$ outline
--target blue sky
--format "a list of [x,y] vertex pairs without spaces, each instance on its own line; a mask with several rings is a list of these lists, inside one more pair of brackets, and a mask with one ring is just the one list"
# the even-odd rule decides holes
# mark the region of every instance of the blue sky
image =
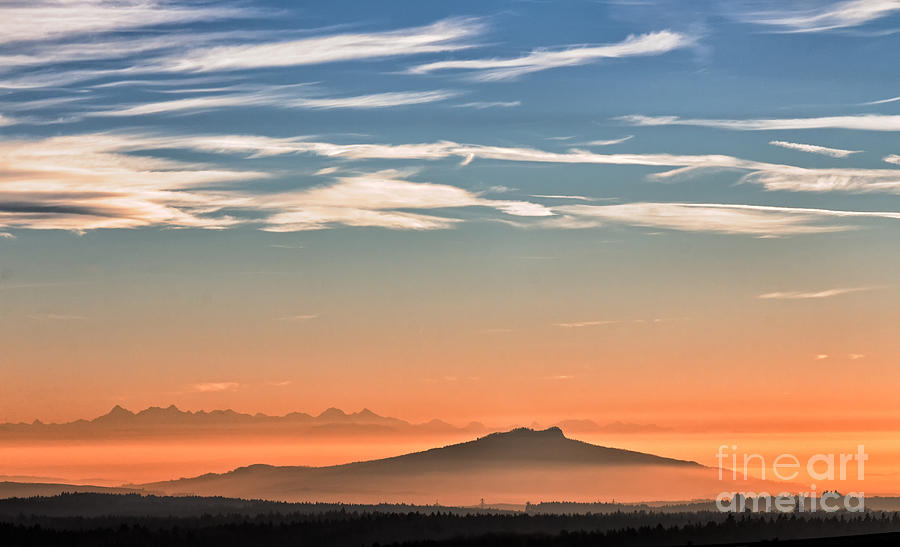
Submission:
[[[125,166],[125,170],[172,170],[163,160],[199,161],[153,189],[187,194],[185,185],[204,190],[189,197],[203,203],[204,212],[183,216],[189,207],[154,197],[138,205],[162,204],[166,211],[96,211],[108,220],[8,213],[8,228],[89,228],[108,226],[240,226],[247,215],[275,219],[277,226],[262,222],[263,229],[284,230],[331,227],[348,223],[326,214],[306,225],[286,221],[271,204],[237,202],[287,190],[300,205],[309,200],[296,190],[329,184],[378,172],[405,188],[407,180],[463,188],[458,196],[437,197],[424,208],[491,206],[489,201],[521,203],[518,213],[481,211],[481,217],[550,226],[599,223],[585,216],[676,229],[649,212],[601,208],[529,195],[573,195],[629,201],[678,201],[819,208],[869,209],[897,191],[896,170],[897,77],[890,68],[897,45],[897,9],[892,2],[801,3],[796,5],[728,2],[693,4],[632,2],[392,4],[389,9],[357,3],[319,5],[124,3],[109,17],[107,3],[8,4],[2,110],[5,138],[34,150],[84,150],[113,162],[120,157],[139,157],[154,165]],[[754,212],[798,226],[757,226],[746,210],[718,209],[749,225],[734,229],[765,236],[803,231],[818,220],[834,228],[851,223],[825,213]],[[418,227],[414,217],[390,219],[351,220],[391,228]],[[387,206],[414,209],[423,204],[405,195]],[[430,218],[418,228],[446,227],[448,222]],[[553,185],[532,173],[553,170]],[[242,195],[210,195],[217,186]],[[381,149],[352,151],[353,146],[373,144]],[[230,136],[230,151],[213,142]],[[103,197],[83,205],[105,206]],[[411,143],[417,150],[396,150]]]
[[[862,316],[893,298],[900,224],[900,2],[888,0],[820,2],[513,1],[509,2],[204,2],[6,1],[0,11],[0,310],[12,356],[53,369],[59,355],[33,351],[48,334],[77,339],[79,362],[103,361],[97,371],[115,367],[102,342],[111,324],[168,333],[160,302],[168,298],[197,324],[219,325],[223,316],[241,306],[258,321],[328,319],[350,333],[365,331],[362,308],[384,306],[370,319],[404,330],[410,317],[449,315],[433,332],[457,330],[469,317],[444,299],[483,306],[471,332],[516,330],[516,322],[578,328],[623,320],[703,316],[709,321],[733,308],[732,294],[766,318],[772,300],[841,300]],[[219,371],[223,348],[198,347],[174,359],[196,363],[194,381],[232,381],[241,367]],[[53,383],[17,364],[15,386],[34,395]],[[609,310],[583,294],[623,299]],[[870,354],[847,340],[842,355]],[[246,325],[232,324],[224,330],[249,337]],[[809,346],[796,355],[831,354]],[[878,336],[872,346],[898,348]],[[226,296],[198,305],[209,292]],[[526,311],[530,297],[542,308]]]

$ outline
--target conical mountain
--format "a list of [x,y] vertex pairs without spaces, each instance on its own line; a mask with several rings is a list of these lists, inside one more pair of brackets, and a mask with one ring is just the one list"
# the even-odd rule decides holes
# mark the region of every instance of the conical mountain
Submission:
[[626,450],[595,445],[567,438],[558,427],[544,430],[521,428],[485,436],[471,441],[388,458],[323,467],[272,466],[260,464],[243,467],[221,474],[208,474],[192,478],[142,485],[146,490],[175,494],[215,495],[295,501],[302,500],[372,502],[392,500],[414,502],[433,501],[434,497],[488,495],[492,492],[517,492],[516,496],[549,494],[554,495],[572,481],[573,474],[590,474],[592,483],[580,478],[574,482],[582,491],[587,485],[594,499],[600,499],[621,474],[633,480],[644,481],[661,470],[677,474],[711,471],[697,463]]

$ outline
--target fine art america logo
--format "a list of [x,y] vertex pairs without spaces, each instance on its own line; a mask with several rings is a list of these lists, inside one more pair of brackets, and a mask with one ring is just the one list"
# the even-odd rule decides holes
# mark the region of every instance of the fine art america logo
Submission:
[[[757,454],[739,454],[737,445],[720,445],[716,454],[719,480],[747,480],[751,479],[793,481],[797,479],[803,469],[812,481],[845,481],[849,478],[863,481],[865,476],[865,462],[870,458],[862,445],[858,445],[856,453],[822,453],[813,455],[804,461],[792,454],[780,454],[769,463],[764,456]],[[721,492],[716,499],[716,507],[723,512],[834,512],[840,511],[864,512],[864,492],[851,492],[844,494],[833,490],[817,492],[816,483],[811,483],[809,491],[796,493],[782,492],[774,495],[768,492],[732,491]],[[749,471],[754,466],[760,470],[760,477],[751,477]]]

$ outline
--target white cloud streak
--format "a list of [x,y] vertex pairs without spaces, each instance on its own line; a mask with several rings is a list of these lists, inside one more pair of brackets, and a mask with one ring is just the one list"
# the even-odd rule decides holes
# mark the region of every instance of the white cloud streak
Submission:
[[457,18],[439,21],[430,25],[399,30],[368,33],[347,33],[260,44],[222,46],[197,50],[159,60],[146,68],[166,72],[202,72],[239,70],[272,67],[298,66],[368,59],[373,59],[461,50],[472,46],[462,40],[474,37],[483,31],[484,25],[477,20]]
[[197,112],[239,106],[268,106],[272,107],[325,110],[336,109],[369,109],[421,104],[440,101],[456,96],[456,92],[443,90],[414,92],[392,92],[346,97],[299,97],[278,89],[246,93],[236,93],[186,98],[97,111],[85,115],[91,117],[121,117],[171,113]]
[[562,154],[530,148],[503,147],[462,144],[449,141],[393,145],[387,144],[338,144],[299,139],[270,139],[262,137],[229,136],[225,137],[173,137],[169,139],[172,145],[215,151],[264,155],[295,153],[309,153],[324,157],[351,160],[376,159],[438,160],[453,157],[460,157],[464,166],[477,159],[504,161],[545,163],[626,165],[674,168],[651,176],[660,180],[671,179],[705,169],[731,169],[749,172],[742,178],[746,182],[760,184],[769,190],[807,192],[900,193],[900,171],[893,169],[854,169],[840,168],[816,169],[748,160],[725,155],[619,154],[599,154],[574,148]]
[[570,228],[588,228],[601,226],[608,223],[685,231],[751,235],[791,235],[824,233],[848,230],[854,227],[843,224],[828,224],[829,220],[839,218],[873,218],[900,219],[900,212],[868,212],[731,204],[699,203],[666,203],[638,202],[612,205],[577,205],[554,207],[553,211],[563,215],[549,220],[544,224],[551,227]]
[[683,317],[677,317],[675,318],[632,319],[630,320],[597,320],[573,322],[568,322],[554,323],[553,326],[564,328],[579,328],[620,324],[657,324],[684,320],[689,318]]
[[[414,210],[481,207],[520,217],[547,216],[554,214],[546,206],[524,201],[488,199],[456,186],[405,180],[399,171],[382,171],[339,178],[333,183],[312,188],[265,194],[231,187],[220,190],[200,189],[216,183],[252,180],[268,176],[265,172],[221,169],[144,155],[133,155],[128,152],[183,146],[184,142],[163,137],[132,135],[94,134],[29,141],[0,141],[0,228],[59,229],[81,232],[101,228],[129,228],[157,225],[179,227],[224,228],[237,224],[256,223],[266,230],[280,232],[322,229],[338,225],[420,230],[449,228],[461,221],[456,218],[421,213]],[[238,144],[242,152],[254,147],[256,156],[284,153],[270,139],[237,137],[202,141],[214,152],[233,151]],[[222,213],[223,209],[249,213],[251,218],[238,218]]]
[[590,146],[609,146],[619,144],[630,140],[635,136],[631,135],[626,136],[621,138],[616,139],[602,140],[598,140],[590,141],[583,144]]
[[251,10],[207,4],[194,7],[176,7],[171,2],[156,0],[126,0],[113,2],[106,0],[30,0],[26,2],[6,2],[0,6],[0,43],[64,38],[68,36],[128,30],[158,25],[175,24],[250,16],[255,13]]
[[[63,42],[55,41],[44,41],[28,42],[12,46],[10,51],[0,55],[0,72],[6,72],[12,69],[28,68],[34,70],[45,66],[76,62],[120,60],[137,56],[170,55],[176,50],[180,51],[206,46],[219,42],[232,42],[244,39],[257,39],[264,35],[260,32],[244,31],[188,33],[173,31],[160,34],[142,35],[125,34],[106,34],[83,36],[75,36]],[[120,74],[136,73],[134,68],[119,68]]]
[[659,55],[694,44],[694,39],[679,33],[665,30],[636,36],[628,36],[623,42],[598,46],[578,46],[556,51],[544,50],[535,50],[521,57],[505,59],[475,59],[431,62],[415,66],[409,71],[416,74],[422,74],[447,70],[470,71],[474,79],[484,81],[509,80],[531,73],[560,67],[581,65],[602,60],[636,56]]
[[123,135],[93,134],[33,140],[0,140],[0,227],[14,227],[34,229],[61,229],[79,232],[99,228],[129,228],[152,225],[190,227],[223,228],[236,222],[227,216],[208,216],[222,207],[211,206],[207,198],[189,189],[220,182],[266,178],[268,174],[261,172],[211,168],[207,166],[152,157],[124,154],[124,150],[153,147]]
[[862,103],[861,104],[866,106],[871,105],[875,105],[891,103],[900,101],[900,96],[889,98],[886,99],[878,100]]
[[608,325],[621,323],[621,321],[615,320],[595,320],[593,321],[567,322],[559,323],[555,323],[554,326],[562,328],[579,328]]
[[767,190],[776,191],[809,192],[885,193],[900,194],[900,171],[891,169],[809,169],[777,164],[751,173],[743,177],[743,181],[760,184]]
[[[192,150],[218,154],[244,154],[257,158],[294,153],[310,153],[332,158],[357,159],[409,159],[430,160],[453,157],[522,161],[640,165],[678,167],[657,176],[668,177],[686,169],[721,167],[750,170],[753,177],[789,177],[795,185],[797,177],[863,177],[857,184],[873,184],[883,170],[813,170],[747,161],[727,156],[677,156],[662,154],[625,154],[601,155],[575,150],[562,154],[524,148],[487,147],[446,142],[402,145],[353,144],[343,145],[294,138],[284,139],[248,136],[198,136],[91,134],[30,141],[0,141],[0,228],[60,229],[78,231],[149,226],[220,228],[249,223],[277,232],[323,229],[339,225],[411,230],[447,229],[463,221],[442,210],[477,207],[521,218],[517,223],[527,226],[578,228],[614,223],[689,231],[767,235],[818,233],[852,229],[844,220],[860,218],[900,218],[900,213],[830,210],[725,204],[647,203],[548,206],[527,201],[490,199],[480,193],[450,185],[406,180],[408,174],[387,170],[340,176],[321,186],[270,193],[253,192],[245,186],[211,190],[213,184],[234,181],[248,181],[269,176],[266,172],[224,169],[130,152],[170,149]],[[885,170],[895,177],[897,170]],[[236,217],[232,211],[247,213]]]
[[[465,189],[442,184],[411,182],[401,178],[402,174],[393,169],[364,175],[338,178],[335,183],[296,192],[279,194],[270,198],[256,198],[276,204],[282,210],[267,219],[264,230],[276,232],[324,229],[334,224],[413,230],[446,229],[461,221],[454,218],[409,212],[409,209],[417,210],[471,207],[488,207],[513,216],[552,216],[552,210],[531,202],[486,199]],[[269,205],[263,201],[257,204],[264,208]]]
[[798,291],[776,292],[761,294],[756,298],[763,299],[783,299],[790,300],[817,299],[828,298],[845,294],[864,291],[868,291],[873,289],[873,287],[853,287],[851,288],[838,288],[815,291]]
[[240,388],[240,383],[236,382],[206,382],[192,385],[191,387],[191,391],[202,393],[210,393],[234,391]]
[[860,115],[800,118],[747,119],[743,120],[727,119],[702,119],[680,118],[676,116],[654,116],[632,115],[624,116],[617,118],[635,126],[655,126],[676,125],[695,126],[734,130],[760,131],[819,129],[831,128],[842,129],[876,131],[900,131],[900,115],[864,114]]
[[453,105],[454,107],[465,108],[485,109],[494,108],[509,108],[521,106],[521,101],[516,101],[477,101]]
[[405,92],[389,92],[347,97],[323,98],[302,98],[286,102],[289,107],[317,109],[338,109],[342,108],[357,109],[369,109],[421,104],[441,101],[457,96],[458,92],[443,90],[433,91]]
[[894,154],[886,156],[883,159],[884,162],[897,165],[900,165],[900,155]]
[[776,140],[768,142],[770,145],[816,154],[837,158],[844,158],[860,152],[859,150],[851,150],[839,149],[815,145],[790,142],[788,141],[780,141]]
[[530,196],[535,198],[552,199],[575,200],[584,201],[594,201],[595,198],[577,195],[556,195],[538,194],[534,194]]
[[[166,73],[215,73],[220,78],[227,76],[222,72],[364,60],[375,60],[403,56],[454,51],[475,46],[468,40],[483,32],[485,25],[475,18],[455,18],[442,20],[429,25],[373,33],[335,33],[290,40],[273,40],[272,32],[265,36],[269,41],[261,42],[262,32],[252,31],[203,32],[189,33],[176,29],[148,35],[92,34],[108,28],[112,30],[159,25],[160,21],[191,22],[193,17],[178,19],[180,15],[193,14],[205,21],[228,16],[258,16],[256,10],[220,9],[169,9],[170,3],[151,0],[114,3],[101,0],[38,1],[38,8],[6,9],[22,19],[5,25],[18,27],[32,41],[20,43],[0,56],[0,73],[29,66],[30,72],[12,73],[0,80],[0,88],[17,89],[47,88],[71,85],[88,80],[117,78],[100,85],[118,85],[123,77],[133,81],[136,76]],[[33,21],[45,22],[45,15],[53,16],[53,7],[64,5],[66,13],[83,8],[87,16],[82,26],[78,17],[72,17],[71,35],[66,42],[39,41],[43,38],[52,39],[68,22],[48,21],[46,34],[36,29],[44,28]],[[59,67],[60,62],[117,60],[100,68]],[[144,11],[165,12],[167,17],[139,19]],[[0,37],[4,28],[4,8],[0,8]],[[104,21],[91,26],[90,21]],[[36,70],[41,66],[53,69]]]
[[900,0],[850,0],[838,2],[821,2],[813,3],[811,9],[799,10],[786,10],[782,8],[775,10],[754,12],[745,14],[741,17],[744,21],[778,28],[781,32],[796,33],[820,32],[859,26],[893,14],[900,10]]

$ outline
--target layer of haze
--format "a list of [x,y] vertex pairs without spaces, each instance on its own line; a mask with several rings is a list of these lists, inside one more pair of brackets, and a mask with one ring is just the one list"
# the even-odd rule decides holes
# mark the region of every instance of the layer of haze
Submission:
[[[209,472],[221,473],[252,464],[324,466],[389,457],[470,440],[475,436],[464,432],[438,435],[360,435],[322,438],[282,437],[216,437],[189,439],[110,440],[3,443],[0,464],[6,476],[33,477],[32,482],[67,482],[107,486],[158,481],[197,476]],[[725,444],[725,480],[731,477],[730,468],[738,469],[738,482],[743,481],[744,455],[755,455],[748,462],[748,479],[778,480],[772,467],[779,454],[792,454],[798,458],[801,468],[793,484],[807,488],[814,483],[819,491],[832,488],[842,491],[863,491],[869,494],[900,494],[900,477],[895,470],[900,463],[900,444],[895,431],[859,433],[695,433],[671,432],[568,435],[591,443],[695,461],[716,470],[719,466],[716,455],[720,445]],[[869,457],[860,481],[855,461],[847,464],[847,480],[816,480],[805,472],[805,464],[815,454],[835,454],[855,454],[862,443]],[[602,497],[610,494],[598,485],[596,491]],[[684,499],[687,493],[679,496],[672,490],[670,499]],[[821,472],[824,468],[820,463],[816,469]],[[782,469],[783,477],[791,471]]]

